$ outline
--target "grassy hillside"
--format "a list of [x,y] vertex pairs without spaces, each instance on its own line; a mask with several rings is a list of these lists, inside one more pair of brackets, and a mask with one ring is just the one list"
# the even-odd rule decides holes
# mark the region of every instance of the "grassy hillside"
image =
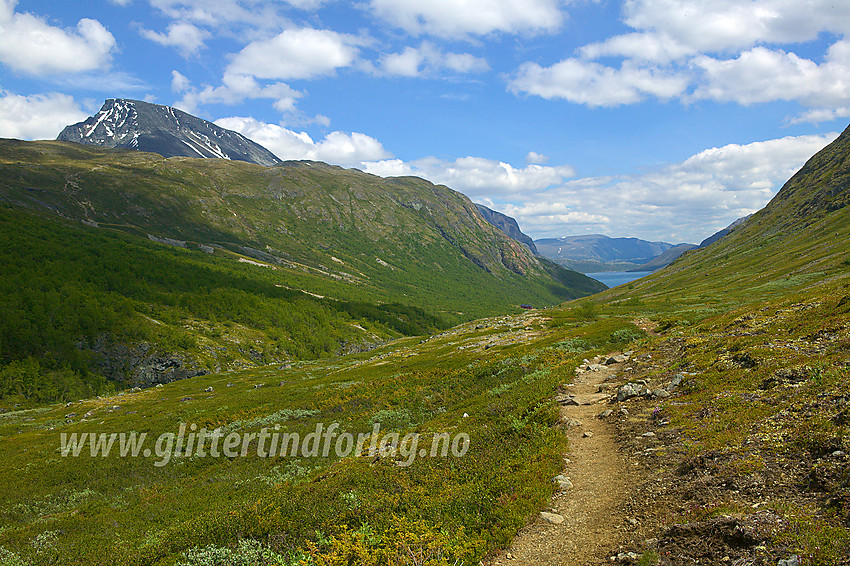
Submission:
[[[622,433],[620,448],[637,462],[632,490],[621,497],[635,523],[625,523],[621,531],[644,564],[772,564],[795,553],[801,564],[850,564],[850,504],[846,454],[850,453],[848,365],[850,358],[850,264],[847,259],[850,224],[843,202],[848,170],[847,132],[792,179],[768,207],[733,234],[640,281],[547,310],[470,322],[427,338],[402,338],[375,351],[340,358],[201,376],[148,390],[0,415],[0,480],[9,487],[0,496],[0,547],[31,564],[229,564],[237,552],[245,564],[398,564],[410,557],[422,564],[474,564],[502,545],[547,501],[567,442],[552,399],[585,357],[632,348],[636,353],[618,382],[642,380],[657,388],[681,375],[681,385],[667,398],[629,400],[611,418]],[[178,432],[180,423],[230,432],[259,433],[264,426],[303,435],[334,421],[346,432],[368,432],[380,422],[379,438],[398,447],[396,454],[328,457],[258,457],[259,436],[249,437],[246,457],[176,457],[157,467],[157,457],[101,457],[60,455],[60,433],[147,432],[151,437]],[[469,434],[469,449],[462,457],[418,455],[403,439],[410,432],[420,433],[419,446],[428,446],[436,433]]]
[[152,154],[91,148],[68,143],[0,140],[0,254],[8,270],[0,282],[5,317],[0,322],[0,395],[27,401],[74,398],[123,386],[139,386],[225,369],[314,358],[367,349],[397,336],[423,334],[472,317],[518,310],[519,303],[550,304],[601,289],[599,283],[529,254],[526,249],[487,224],[464,195],[417,179],[384,179],[323,164],[298,162],[271,168],[222,160],[168,159]]
[[164,158],[155,154],[99,149],[62,142],[27,142],[0,140],[0,199],[11,204],[141,236],[152,236],[173,244],[215,253],[236,252],[300,276],[312,275],[317,281],[305,281],[304,291],[336,297],[405,302],[466,319],[496,313],[518,303],[551,304],[600,290],[598,282],[539,261],[525,248],[486,222],[466,196],[417,178],[384,178],[315,162],[288,162],[274,168],[216,159]]

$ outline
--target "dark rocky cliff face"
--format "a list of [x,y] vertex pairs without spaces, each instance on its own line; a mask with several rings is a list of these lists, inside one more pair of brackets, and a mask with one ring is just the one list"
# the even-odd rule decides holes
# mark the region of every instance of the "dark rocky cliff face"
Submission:
[[205,158],[219,158],[248,162],[266,166],[275,166],[281,161],[268,150],[236,132],[222,128],[212,123],[171,107],[127,99],[108,99],[98,113],[79,123],[67,126],[58,136],[58,140],[67,141],[110,148],[122,148],[157,153],[166,157],[179,156]]
[[515,219],[511,217],[491,209],[483,205],[476,203],[477,209],[488,222],[499,229],[507,235],[517,241],[526,245],[533,254],[538,255],[538,251],[533,240],[521,231]]

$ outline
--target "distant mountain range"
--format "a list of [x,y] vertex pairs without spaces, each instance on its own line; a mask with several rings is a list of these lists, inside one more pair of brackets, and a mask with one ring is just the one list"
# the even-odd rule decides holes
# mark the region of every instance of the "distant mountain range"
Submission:
[[671,262],[682,253],[697,246],[690,244],[675,245],[667,242],[649,241],[636,238],[613,238],[598,234],[565,237],[535,240],[539,253],[569,268],[588,273],[595,272],[641,270],[643,266],[664,255],[663,265],[659,262],[652,263],[647,270],[656,269]]
[[135,100],[123,99],[107,99],[99,112],[82,122],[67,126],[58,136],[58,140],[110,148],[123,148],[156,153],[166,157],[182,156],[187,157],[220,158],[271,166],[279,164],[281,160],[267,149],[236,132],[223,128],[174,108]]
[[637,238],[614,238],[597,234],[535,240],[539,254],[571,269],[584,273],[615,271],[654,271],[670,264],[686,252],[712,244],[743,225],[750,216],[739,219],[704,240],[698,245],[687,243],[673,244],[665,242],[648,241]]

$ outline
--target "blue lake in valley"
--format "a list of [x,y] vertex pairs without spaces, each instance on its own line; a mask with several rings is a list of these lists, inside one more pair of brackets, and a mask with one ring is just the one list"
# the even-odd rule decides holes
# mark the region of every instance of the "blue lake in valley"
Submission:
[[627,283],[650,274],[651,272],[599,272],[597,273],[586,273],[587,276],[602,282],[609,287],[613,287]]

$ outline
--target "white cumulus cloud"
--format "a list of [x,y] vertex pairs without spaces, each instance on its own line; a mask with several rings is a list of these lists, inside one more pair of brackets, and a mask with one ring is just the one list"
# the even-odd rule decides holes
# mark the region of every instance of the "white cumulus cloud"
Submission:
[[181,92],[184,96],[174,105],[191,114],[196,111],[200,105],[211,103],[238,104],[247,99],[269,99],[273,101],[273,106],[282,113],[294,112],[297,100],[304,95],[284,83],[261,84],[251,75],[225,74],[221,85],[215,87],[207,85],[200,90],[191,86],[187,78],[173,70],[172,88],[177,88],[176,92]]
[[841,34],[850,32],[850,3],[831,0],[808,0],[804,2],[797,0],[627,0],[624,9],[624,22],[634,29],[661,34],[680,44],[701,52],[716,52],[748,48],[758,43],[795,43],[815,39],[822,30]]
[[361,133],[331,132],[323,140],[316,142],[305,132],[296,132],[279,125],[265,123],[249,117],[229,117],[217,120],[216,124],[238,132],[267,148],[283,160],[315,160],[348,167],[362,167],[364,162],[386,159],[392,156],[378,140]]
[[[796,101],[806,109],[790,121],[821,121],[834,117],[845,117],[850,104],[850,44],[844,37],[850,32],[850,3],[829,0],[626,0],[623,11],[623,22],[631,31],[580,47],[573,56],[547,66],[531,61],[521,64],[511,77],[508,87],[512,92],[568,101],[593,107],[638,103],[649,98],[663,100],[678,99],[685,104],[704,99],[748,105],[778,101]],[[821,60],[810,59],[795,52],[800,44],[819,39],[833,42]]]
[[595,62],[578,59],[566,59],[547,68],[530,62],[522,65],[508,84],[511,91],[539,96],[548,99],[563,99],[593,107],[632,104],[651,96],[667,100],[682,94],[688,86],[688,80],[685,76],[667,71],[661,68],[640,66],[627,61],[619,69],[606,66]]
[[176,22],[169,25],[166,33],[162,33],[145,29],[141,29],[142,36],[161,45],[177,48],[184,57],[198,53],[204,46],[205,40],[210,36],[209,32],[198,27],[190,23],[182,22]]
[[531,191],[540,190],[561,183],[575,174],[573,168],[568,166],[553,167],[536,164],[530,164],[522,168],[517,168],[507,163],[479,157],[468,156],[449,161],[433,157],[429,157],[406,163],[399,160],[389,160],[367,163],[364,168],[367,172],[382,176],[416,175],[459,191],[471,197],[480,197],[498,195],[516,195]]
[[358,57],[360,40],[352,36],[331,31],[308,28],[297,28],[284,31],[272,38],[252,42],[234,56],[228,67],[228,73],[254,76],[258,78],[286,80],[311,78],[334,73],[337,69],[351,66]]
[[59,93],[36,94],[27,96],[18,95],[0,90],[0,137],[23,139],[27,140],[38,139],[55,139],[65,126],[79,122],[87,118],[88,114],[81,109],[71,96]]
[[531,164],[536,164],[541,165],[546,163],[549,158],[545,155],[538,153],[534,151],[529,151],[526,157],[526,163]]
[[0,62],[17,72],[36,76],[66,73],[74,73],[105,69],[110,65],[111,54],[116,44],[114,37],[99,21],[87,18],[79,20],[75,29],[65,29],[48,24],[44,18],[28,13],[15,12],[17,0],[0,0]]
[[189,79],[178,71],[176,70],[172,70],[172,80],[171,87],[173,92],[178,93],[182,93],[186,91],[190,88],[191,83]]
[[486,35],[497,32],[515,34],[554,32],[562,26],[565,17],[558,0],[467,0],[460,2],[453,0],[371,0],[371,8],[378,17],[412,34],[427,34],[448,38]]
[[782,138],[742,145],[734,144],[705,150],[683,161],[640,174],[601,178],[582,178],[528,193],[514,199],[494,195],[486,199],[489,206],[516,218],[523,229],[535,238],[564,236],[585,233],[602,233],[613,236],[635,236],[653,240],[697,243],[738,218],[752,213],[763,207],[786,181],[814,154],[836,138],[837,133]]
[[411,77],[417,77],[422,75],[434,74],[444,70],[462,74],[486,71],[490,68],[486,60],[467,53],[447,53],[428,42],[423,42],[418,48],[412,47],[406,47],[402,52],[385,55],[381,60],[381,69],[384,74]]
[[604,41],[587,45],[579,49],[582,56],[587,59],[597,59],[601,57],[624,57],[637,60],[664,63],[671,62],[696,53],[696,50],[673,39],[663,34],[647,33],[640,32],[615,36]]
[[850,41],[839,41],[832,45],[827,53],[826,60],[821,64],[785,51],[756,47],[743,53],[738,58],[721,60],[705,56],[694,59],[694,65],[703,71],[703,83],[694,91],[694,98],[704,98],[723,101],[734,101],[745,105],[776,100],[798,100],[810,107],[821,108],[850,106]]

